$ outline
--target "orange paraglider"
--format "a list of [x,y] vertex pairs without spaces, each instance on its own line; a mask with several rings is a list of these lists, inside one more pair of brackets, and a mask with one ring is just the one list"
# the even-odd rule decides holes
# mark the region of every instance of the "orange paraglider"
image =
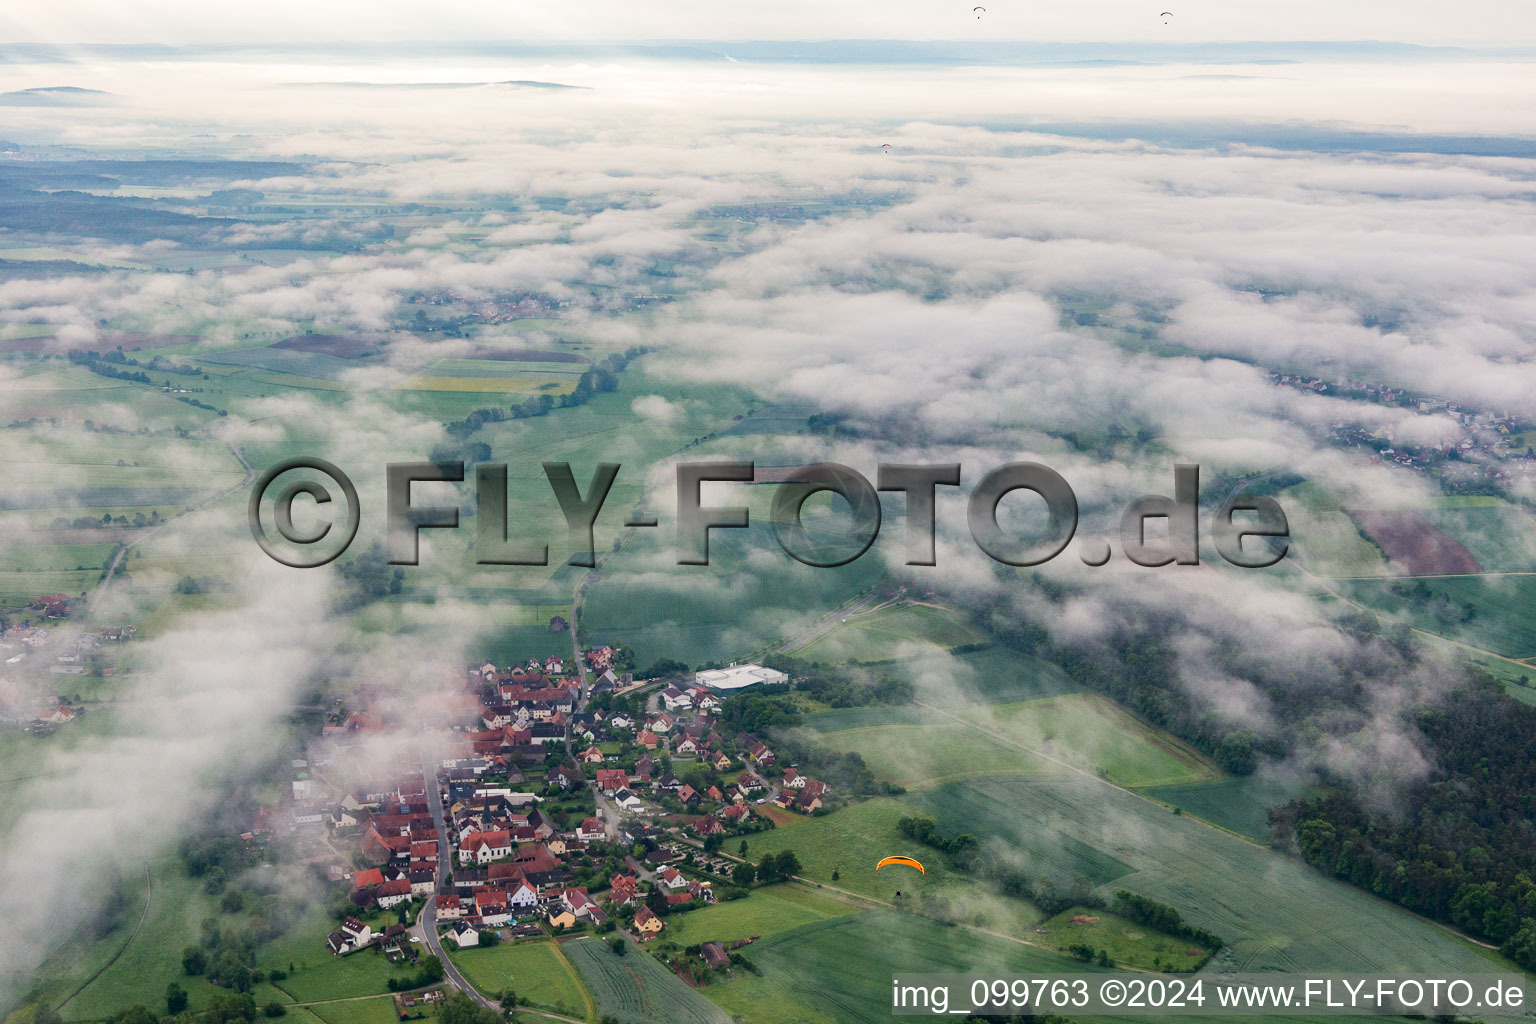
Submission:
[[878,871],[883,867],[889,865],[899,865],[912,867],[917,869],[921,873],[926,874],[925,870],[922,864],[913,858],[902,856],[893,856],[884,858],[877,863],[875,870]]

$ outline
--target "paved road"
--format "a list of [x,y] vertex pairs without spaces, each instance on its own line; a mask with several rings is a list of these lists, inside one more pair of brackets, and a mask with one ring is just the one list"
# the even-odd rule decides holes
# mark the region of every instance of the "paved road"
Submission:
[[243,455],[232,443],[226,443],[230,450],[245,469],[247,474],[240,483],[189,506],[187,511],[163,521],[160,525],[145,530],[130,542],[123,544],[110,564],[92,595],[91,603],[96,605],[96,600],[105,590],[131,549],[186,515],[206,507],[250,485],[255,480],[256,472]]
[[[483,995],[462,975],[443,950],[437,930],[435,911],[435,900],[429,898],[412,931],[442,963],[447,980],[481,1005],[500,1014],[501,1006]],[[427,802],[439,835],[438,865],[434,888],[443,888],[450,863],[451,853],[440,788],[437,763],[423,748],[422,764],[426,785]]]
[[626,863],[639,879],[649,882],[654,882],[654,871],[648,868],[632,856],[628,855],[624,858]]
[[604,820],[606,836],[609,841],[618,841],[620,829],[619,830],[620,811],[601,790],[597,788],[594,783],[593,790],[600,817]]

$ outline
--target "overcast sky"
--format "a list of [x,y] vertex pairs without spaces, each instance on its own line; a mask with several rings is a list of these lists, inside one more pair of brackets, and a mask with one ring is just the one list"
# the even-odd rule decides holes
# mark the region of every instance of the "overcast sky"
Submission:
[[[1382,40],[1428,44],[1484,44],[1519,48],[1536,46],[1536,5],[1522,0],[1286,0],[1092,0],[1086,4],[1035,0],[991,0],[979,20],[972,12],[974,0],[808,0],[633,3],[627,0],[532,4],[511,0],[449,0],[428,5],[415,0],[274,0],[261,4],[213,4],[183,0],[11,0],[0,7],[0,39],[9,42],[199,43],[210,42],[477,40],[554,41],[687,39],[716,40],[846,39],[1123,41]],[[1167,6],[1176,10],[1167,26],[1158,15]]]

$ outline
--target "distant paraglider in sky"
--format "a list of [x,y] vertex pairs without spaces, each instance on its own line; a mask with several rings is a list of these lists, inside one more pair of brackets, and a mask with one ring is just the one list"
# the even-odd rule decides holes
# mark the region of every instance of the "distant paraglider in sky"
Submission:
[[976,13],[977,20],[980,20],[981,14],[986,12],[986,8],[978,6],[973,8],[973,12]]
[[890,144],[882,144],[882,150],[883,154],[888,153],[892,147]]
[[1163,11],[1160,16],[1161,16],[1165,25],[1170,23],[1171,19],[1173,16],[1173,12],[1169,11]]

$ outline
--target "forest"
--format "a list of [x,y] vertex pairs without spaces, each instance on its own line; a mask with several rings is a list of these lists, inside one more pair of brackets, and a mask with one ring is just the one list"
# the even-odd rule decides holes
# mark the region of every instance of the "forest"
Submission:
[[1510,699],[1493,680],[1478,677],[1449,695],[1443,703],[1416,712],[1415,723],[1425,742],[1424,753],[1434,766],[1429,776],[1398,793],[1389,808],[1373,809],[1345,791],[1287,805],[1271,812],[1271,826],[1278,836],[1293,836],[1297,851],[1316,867],[1405,907],[1501,945],[1502,952],[1526,969],[1536,968],[1536,889],[1531,870],[1536,860],[1536,757],[1529,740],[1536,728],[1536,709]]

